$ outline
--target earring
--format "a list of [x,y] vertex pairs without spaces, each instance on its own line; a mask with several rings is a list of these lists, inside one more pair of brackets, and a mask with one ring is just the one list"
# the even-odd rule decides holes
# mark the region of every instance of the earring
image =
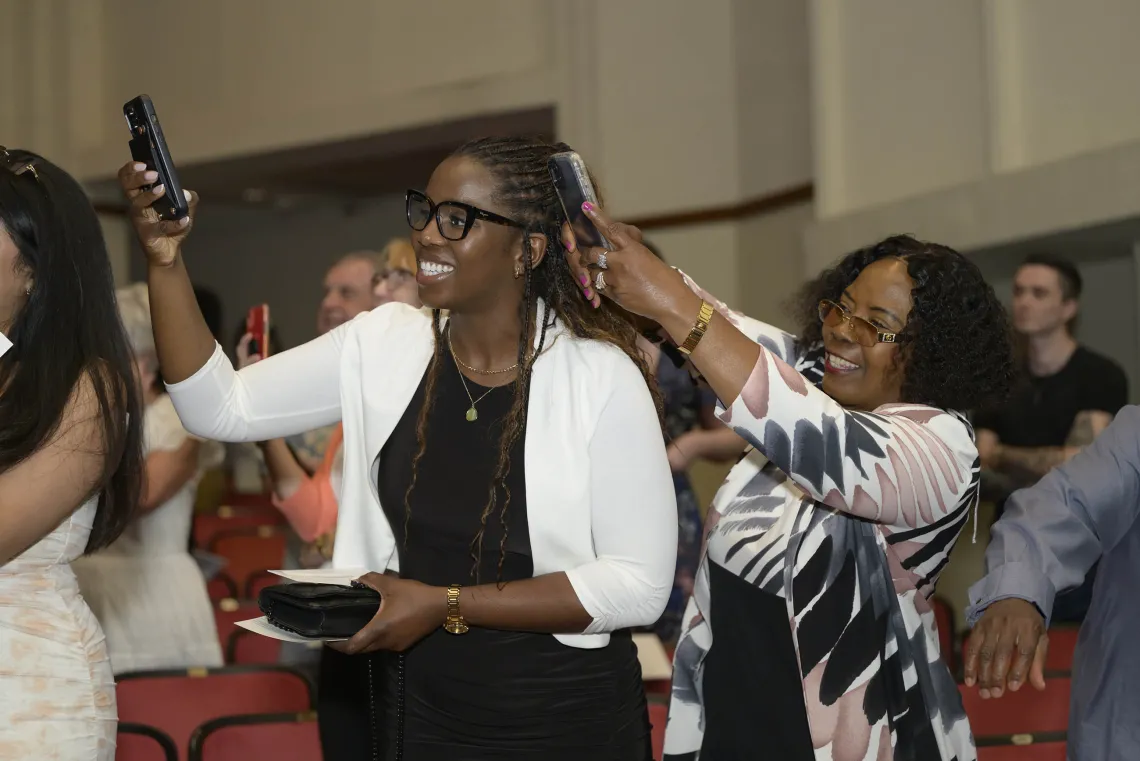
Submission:
[[514,277],[517,279],[523,275],[523,269],[521,265],[516,263],[514,270]]
[[30,296],[32,291],[32,287],[30,285],[26,287],[25,292],[27,296]]

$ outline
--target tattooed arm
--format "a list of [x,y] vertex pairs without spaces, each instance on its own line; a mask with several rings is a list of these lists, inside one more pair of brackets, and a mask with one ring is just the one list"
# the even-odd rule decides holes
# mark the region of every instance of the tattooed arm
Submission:
[[[1085,410],[1077,415],[1065,444],[1058,447],[1014,447],[995,442],[989,457],[989,467],[1011,478],[1020,486],[1032,485],[1052,469],[1068,460],[1083,448],[1089,445],[1111,422],[1114,416],[1101,410]],[[981,436],[979,438],[979,450],[983,448]]]

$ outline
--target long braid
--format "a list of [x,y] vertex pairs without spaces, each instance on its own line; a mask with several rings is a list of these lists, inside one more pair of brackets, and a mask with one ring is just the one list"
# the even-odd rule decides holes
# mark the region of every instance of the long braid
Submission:
[[482,548],[487,522],[496,502],[496,489],[501,488],[504,493],[500,511],[500,524],[502,528],[498,574],[500,580],[509,528],[506,519],[507,512],[512,496],[507,481],[511,465],[510,452],[525,428],[527,402],[529,398],[529,381],[533,358],[529,351],[529,340],[534,304],[532,255],[529,238],[530,230],[524,230],[523,241],[523,260],[524,294],[520,306],[520,321],[522,325],[518,348],[518,371],[512,405],[504,424],[496,470],[489,488],[488,499],[480,518],[480,528],[472,543],[473,574],[478,582],[482,556]]
[[442,343],[441,310],[432,310],[434,347],[432,360],[429,366],[424,399],[418,414],[416,430],[417,438],[417,449],[412,460],[412,471],[411,480],[405,494],[404,539],[404,546],[407,547],[411,511],[410,498],[417,481],[418,467],[426,449],[426,427],[442,356]]
[[[497,577],[501,580],[508,531],[507,518],[511,495],[506,480],[511,470],[511,450],[525,430],[533,367],[544,347],[548,329],[557,317],[569,333],[577,337],[605,342],[619,347],[639,368],[652,394],[658,414],[662,415],[662,400],[653,374],[637,344],[638,331],[625,314],[604,300],[601,307],[595,310],[583,297],[566,260],[560,234],[565,217],[546,164],[552,154],[572,150],[563,143],[549,143],[540,138],[502,137],[478,139],[459,148],[455,154],[476,160],[492,172],[499,184],[496,198],[513,218],[524,224],[523,243],[524,296],[519,310],[523,329],[519,339],[518,370],[513,401],[503,425],[497,463],[481,518],[481,527],[472,542],[473,575],[478,581],[486,523],[497,503],[500,489],[504,495],[498,514],[502,530]],[[542,294],[547,312],[536,328],[540,332],[534,350],[530,351],[530,332],[538,295]],[[533,266],[530,236],[539,232],[546,237],[546,252],[538,266]],[[422,455],[422,428],[427,416],[421,411],[420,431]],[[430,378],[425,406],[430,399],[432,386]],[[433,369],[439,354],[438,336]]]

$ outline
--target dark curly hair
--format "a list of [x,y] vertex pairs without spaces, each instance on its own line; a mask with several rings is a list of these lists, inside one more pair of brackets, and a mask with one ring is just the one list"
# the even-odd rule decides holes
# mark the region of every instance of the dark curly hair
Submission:
[[[518,348],[518,373],[512,405],[503,427],[495,470],[481,517],[481,527],[471,544],[474,578],[479,581],[484,535],[488,518],[498,506],[502,532],[499,543],[499,570],[501,574],[508,532],[507,515],[512,496],[505,482],[511,468],[510,449],[525,432],[528,400],[534,362],[547,342],[547,332],[557,318],[572,336],[609,343],[623,351],[638,367],[651,392],[660,418],[663,404],[651,370],[637,345],[638,332],[626,313],[606,299],[596,310],[584,299],[567,262],[560,232],[566,217],[546,164],[553,154],[572,150],[568,145],[529,137],[490,137],[472,141],[458,148],[452,155],[477,161],[490,171],[497,184],[495,199],[512,218],[522,223],[524,294],[519,306],[522,327]],[[405,495],[405,538],[410,514],[410,498],[417,482],[418,468],[426,447],[425,433],[445,342],[440,310],[433,310],[435,345],[425,387],[425,401],[417,420],[417,450],[413,458],[411,480]],[[546,253],[537,266],[532,266],[530,235],[540,233],[546,237]],[[539,324],[534,325],[537,298],[542,298],[548,310]],[[538,335],[537,350],[532,352],[528,337],[533,326]]]
[[849,254],[804,286],[791,306],[801,327],[799,340],[803,346],[816,346],[822,339],[822,327],[818,311],[819,300],[839,301],[842,293],[870,263],[887,258],[903,259],[913,283],[912,308],[900,339],[904,375],[901,401],[960,411],[990,408],[1002,402],[1009,394],[1014,376],[1013,343],[1008,314],[976,265],[959,252],[947,246],[921,241],[909,235],[895,235]]

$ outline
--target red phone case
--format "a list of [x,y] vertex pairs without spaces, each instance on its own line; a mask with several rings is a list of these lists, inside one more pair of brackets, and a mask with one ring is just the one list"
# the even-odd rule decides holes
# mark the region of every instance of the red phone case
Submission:
[[263,359],[267,357],[269,353],[269,308],[267,304],[261,304],[251,308],[247,315],[246,332],[252,335],[257,344],[257,354]]

